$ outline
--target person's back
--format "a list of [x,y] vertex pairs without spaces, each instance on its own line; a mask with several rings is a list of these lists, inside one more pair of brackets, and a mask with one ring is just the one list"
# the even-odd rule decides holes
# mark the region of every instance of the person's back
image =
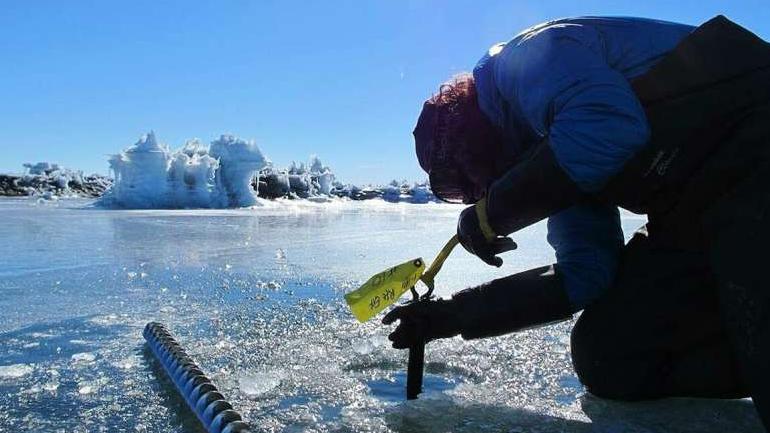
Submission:
[[[585,74],[594,74],[603,67],[618,72],[618,79],[630,80],[646,72],[695,28],[688,25],[650,19],[627,17],[580,17],[550,21],[525,30],[509,41],[492,46],[476,65],[473,75],[481,110],[503,132],[510,152],[517,154],[539,141],[547,134],[551,121],[546,114],[553,111],[552,102],[563,89],[564,82],[577,73],[573,65],[590,68]],[[620,101],[631,110],[638,112],[635,99]],[[616,171],[618,163],[605,167],[609,171]],[[638,122],[635,129],[645,129],[645,122]],[[589,113],[599,118],[603,112]]]

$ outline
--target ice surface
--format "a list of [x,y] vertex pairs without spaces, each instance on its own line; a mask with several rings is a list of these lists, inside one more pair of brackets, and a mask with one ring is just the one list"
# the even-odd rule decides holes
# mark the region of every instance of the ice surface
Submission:
[[[317,203],[282,200],[247,209],[113,211],[90,207],[87,201],[62,201],[50,206],[36,206],[28,200],[0,200],[0,257],[9,257],[0,270],[0,431],[35,431],[198,432],[199,426],[144,345],[140,332],[150,319],[165,323],[193,358],[246,419],[265,432],[517,432],[564,433],[763,432],[750,400],[719,401],[678,399],[633,404],[600,400],[587,395],[572,371],[569,347],[570,322],[503,337],[465,342],[458,338],[433,342],[427,346],[425,393],[419,401],[403,402],[406,353],[390,348],[386,337],[391,329],[373,321],[360,325],[351,316],[341,296],[381,269],[417,256],[430,261],[454,231],[460,207],[433,203],[418,205],[378,201]],[[488,268],[460,248],[452,254],[436,280],[440,296],[510,273],[552,262],[553,255],[544,238],[543,223],[516,234],[519,250],[505,254],[502,269]],[[644,218],[622,215],[626,233],[644,223]],[[277,250],[283,250],[288,260],[277,257]]]
[[198,140],[190,140],[179,150],[173,151],[158,142],[153,132],[149,132],[120,154],[113,155],[109,160],[110,167],[114,175],[115,183],[101,199],[100,204],[110,207],[141,209],[164,208],[219,208],[251,206],[257,203],[257,194],[251,186],[257,172],[269,163],[254,142],[241,139],[231,135],[223,135],[206,147]]

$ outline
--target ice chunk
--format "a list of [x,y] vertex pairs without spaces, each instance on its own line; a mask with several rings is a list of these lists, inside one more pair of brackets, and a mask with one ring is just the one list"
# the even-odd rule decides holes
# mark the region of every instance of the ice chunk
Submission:
[[92,394],[97,389],[94,386],[86,384],[80,384],[79,386],[78,393],[81,395],[85,395]]
[[285,373],[281,370],[271,370],[273,371],[257,372],[250,372],[242,374],[238,380],[240,391],[246,395],[252,397],[258,396],[266,393],[276,388],[280,385],[281,381],[285,379]]
[[47,382],[42,385],[42,389],[45,391],[50,392],[55,392],[58,388],[60,383],[56,380],[52,380],[48,382]]
[[80,353],[72,354],[71,359],[73,363],[88,363],[92,362],[96,359],[96,355],[92,353],[88,352],[84,352]]
[[11,364],[13,365],[0,366],[0,379],[13,379],[22,377],[27,375],[33,372],[34,368],[30,365],[26,364]]
[[367,340],[356,341],[352,343],[352,348],[354,352],[360,355],[366,355],[370,354],[375,350],[375,346],[370,340],[366,339]]
[[132,356],[133,357],[128,357],[116,362],[113,362],[112,365],[117,368],[125,370],[130,370],[134,368],[139,364],[136,358]]
[[359,340],[354,340],[351,344],[354,352],[360,355],[367,355],[373,353],[377,348],[381,347],[384,343],[384,337],[378,336],[372,337]]

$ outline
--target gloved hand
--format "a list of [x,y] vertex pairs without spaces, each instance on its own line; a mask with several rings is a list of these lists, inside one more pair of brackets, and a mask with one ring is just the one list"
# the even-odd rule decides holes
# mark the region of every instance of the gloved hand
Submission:
[[486,210],[486,198],[467,208],[461,212],[458,222],[457,233],[459,240],[462,245],[468,252],[477,256],[486,263],[492,266],[500,267],[503,263],[502,259],[496,256],[499,254],[507,251],[515,250],[517,247],[516,243],[509,237],[497,235],[492,229],[487,219]]
[[460,312],[454,300],[433,299],[425,301],[411,302],[393,309],[383,318],[382,323],[388,326],[397,320],[401,320],[397,327],[388,337],[395,349],[406,349],[419,342],[426,342],[440,338],[449,338],[460,334]]

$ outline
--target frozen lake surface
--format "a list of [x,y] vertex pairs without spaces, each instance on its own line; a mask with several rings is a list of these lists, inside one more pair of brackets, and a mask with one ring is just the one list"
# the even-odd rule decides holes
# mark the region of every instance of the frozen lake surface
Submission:
[[[406,353],[389,348],[386,329],[376,320],[363,325],[356,323],[342,300],[342,295],[385,267],[422,255],[429,262],[453,233],[459,206],[392,204],[378,202],[336,203],[282,202],[255,209],[211,211],[113,211],[90,208],[88,201],[68,200],[43,205],[29,199],[0,199],[0,432],[201,432],[199,425],[146,350],[141,334],[143,326],[150,321],[163,321],[256,431],[285,432],[762,432],[750,400],[720,401],[682,399],[632,404],[605,401],[586,395],[571,369],[569,348],[571,322],[499,338],[468,342],[456,338],[427,345],[425,392],[419,401],[404,403]],[[515,236],[520,249],[504,255],[505,265],[496,271],[459,249],[448,260],[437,280],[439,294],[446,294],[499,276],[552,262],[553,255],[545,240],[543,223]],[[644,222],[641,217],[624,216],[624,228],[628,234]]]

